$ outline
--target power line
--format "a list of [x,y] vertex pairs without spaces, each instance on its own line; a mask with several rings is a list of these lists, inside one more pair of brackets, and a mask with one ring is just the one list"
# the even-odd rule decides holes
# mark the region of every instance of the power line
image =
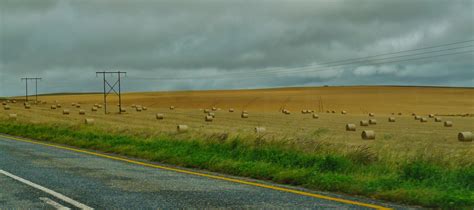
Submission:
[[[122,113],[122,109],[121,92],[121,76],[126,74],[128,73],[119,71],[115,72],[107,71],[104,71],[100,72],[96,72],[96,76],[100,74],[104,75],[103,76],[103,88],[104,106],[104,110],[106,115],[107,113],[107,96],[113,91],[119,98],[119,113]],[[114,84],[112,85],[109,83],[105,76],[107,74],[113,75],[116,74],[118,78]],[[115,89],[115,88],[118,84],[118,93]],[[106,86],[107,84],[108,88]]]
[[[286,69],[272,69],[265,72],[254,72],[250,73],[246,72],[242,72],[225,74],[221,74],[210,77],[213,79],[227,79],[226,76],[230,76],[238,74],[243,74],[243,77],[238,78],[249,78],[247,77],[256,78],[259,74],[268,73],[293,73],[313,71],[316,72],[323,71],[332,70],[333,67],[338,67],[350,65],[363,63],[365,64],[369,63],[373,65],[408,61],[425,59],[444,56],[454,55],[468,53],[472,52],[472,50],[453,53],[442,54],[422,57],[410,59],[404,59],[385,62],[376,62],[378,61],[387,60],[404,57],[415,56],[426,54],[438,53],[439,52],[457,50],[459,49],[473,47],[474,45],[465,46],[452,48],[412,54],[407,55],[393,56],[392,57],[375,59],[358,61],[340,64],[335,65],[317,66],[311,66],[294,68]],[[210,76],[201,76],[199,77],[169,77],[153,78],[149,77],[145,78],[139,77],[131,77],[132,79],[147,80],[176,80],[199,79],[209,79]]]
[[38,80],[42,80],[42,78],[36,78],[24,77],[26,78],[21,78],[21,81],[25,81],[25,97],[26,103],[29,101],[28,96],[28,81],[30,80],[34,80],[35,82],[35,101],[37,104],[38,100]]

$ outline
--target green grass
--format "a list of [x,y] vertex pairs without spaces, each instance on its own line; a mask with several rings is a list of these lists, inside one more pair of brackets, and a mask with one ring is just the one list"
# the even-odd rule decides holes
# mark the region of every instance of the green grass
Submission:
[[[140,136],[102,130],[94,127],[65,125],[61,124],[35,124],[1,121],[0,126],[0,133],[32,138],[45,141],[101,151],[186,167],[202,169],[234,175],[272,181],[278,183],[302,186],[311,189],[353,194],[405,204],[418,205],[428,207],[450,209],[472,209],[474,205],[474,166],[470,164],[457,167],[446,167],[429,158],[420,157],[409,160],[399,160],[397,164],[390,164],[381,160],[367,148],[356,148],[352,151],[345,153],[334,151],[325,151],[323,146],[319,151],[307,152],[299,151],[282,143],[238,137],[229,138],[226,134],[219,134],[208,136],[196,136],[168,133],[164,133],[157,136]],[[318,130],[315,135],[322,135],[326,131]]]

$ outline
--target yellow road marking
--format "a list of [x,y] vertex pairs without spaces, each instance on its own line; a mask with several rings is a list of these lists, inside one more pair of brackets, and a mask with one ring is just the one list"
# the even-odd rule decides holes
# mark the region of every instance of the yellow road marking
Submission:
[[25,142],[40,145],[52,147],[86,154],[119,161],[135,164],[148,167],[160,169],[198,176],[205,177],[213,179],[229,181],[230,182],[270,189],[278,191],[286,192],[310,197],[327,200],[348,204],[382,210],[388,210],[392,208],[389,208],[377,205],[365,203],[333,197],[312,193],[297,190],[275,186],[254,182],[225,177],[181,169],[164,166],[148,163],[138,161],[99,153],[69,147],[46,143],[15,137],[7,136],[0,134],[0,136],[7,139]]

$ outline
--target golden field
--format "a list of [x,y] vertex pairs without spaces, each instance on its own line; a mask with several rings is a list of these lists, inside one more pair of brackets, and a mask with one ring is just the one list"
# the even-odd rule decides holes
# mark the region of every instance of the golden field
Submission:
[[[200,134],[259,135],[266,139],[283,140],[305,150],[311,150],[322,145],[329,145],[338,149],[366,146],[384,156],[409,156],[422,153],[429,155],[434,153],[446,160],[467,161],[474,155],[474,142],[461,142],[457,140],[457,133],[463,131],[474,131],[474,88],[394,87],[365,87],[328,87],[214,91],[194,91],[131,93],[123,94],[122,100],[127,112],[118,115],[117,98],[111,95],[109,99],[109,115],[104,115],[103,108],[95,112],[91,111],[93,104],[102,104],[104,97],[100,94],[59,95],[40,96],[40,99],[48,104],[34,105],[28,110],[24,109],[22,103],[10,104],[11,110],[0,110],[1,120],[7,120],[7,113],[18,113],[18,120],[36,123],[64,123],[81,124],[86,117],[95,119],[94,126],[121,132],[128,132],[152,135],[157,135],[161,132],[176,132],[176,125],[184,124],[189,126],[189,133]],[[209,109],[213,107],[220,108],[213,122],[205,122],[202,109]],[[453,122],[453,127],[444,127],[442,122],[434,122],[434,118],[428,118],[428,114],[435,114]],[[376,140],[361,140],[361,130],[375,130]],[[359,126],[359,120],[377,119],[377,124],[366,127]],[[313,119],[311,114],[301,114],[301,109],[310,109],[319,115],[319,119]],[[413,119],[412,112],[427,118],[429,122],[423,123]],[[147,106],[147,111],[137,112],[131,108],[132,104]],[[357,124],[356,132],[344,130],[347,123]],[[255,134],[254,127],[266,127],[265,134]],[[243,119],[239,116],[242,110],[249,111],[249,119]],[[62,108],[51,110],[50,106],[56,102],[62,104]],[[161,121],[155,118],[155,113],[162,113],[166,116]],[[396,122],[390,123],[387,119],[395,113]],[[291,115],[285,115],[280,112],[284,108],[291,111]],[[69,109],[72,113],[66,116],[62,114],[62,109]],[[70,103],[81,103],[81,108],[72,107]],[[87,115],[79,115],[79,109],[85,110]],[[375,113],[375,117],[369,117],[368,112]],[[230,113],[228,108],[234,108],[236,112]],[[176,110],[170,110],[169,106],[175,106]],[[337,113],[325,113],[332,109]],[[348,111],[345,115],[341,114],[342,110]]]

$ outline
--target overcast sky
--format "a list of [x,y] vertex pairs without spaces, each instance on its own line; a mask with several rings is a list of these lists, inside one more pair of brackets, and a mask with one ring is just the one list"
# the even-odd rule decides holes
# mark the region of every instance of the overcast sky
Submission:
[[[456,42],[474,40],[474,0],[324,0],[302,1],[216,0],[212,1],[178,0],[159,1],[151,0],[0,0],[0,96],[20,95],[24,93],[24,83],[20,82],[21,77],[42,77],[39,92],[55,92],[102,91],[101,78],[96,78],[95,71],[118,70],[129,72],[123,83],[125,91],[181,90],[186,89],[226,89],[294,86],[345,85],[407,85],[474,86],[474,53],[465,53],[420,60],[401,61],[386,59],[387,63],[363,62],[350,65],[334,65],[330,68],[322,66],[327,62],[447,44]],[[435,54],[428,53],[423,56],[455,53],[474,50],[474,41],[444,47],[445,51]],[[405,56],[397,59],[410,59],[414,56]]]

